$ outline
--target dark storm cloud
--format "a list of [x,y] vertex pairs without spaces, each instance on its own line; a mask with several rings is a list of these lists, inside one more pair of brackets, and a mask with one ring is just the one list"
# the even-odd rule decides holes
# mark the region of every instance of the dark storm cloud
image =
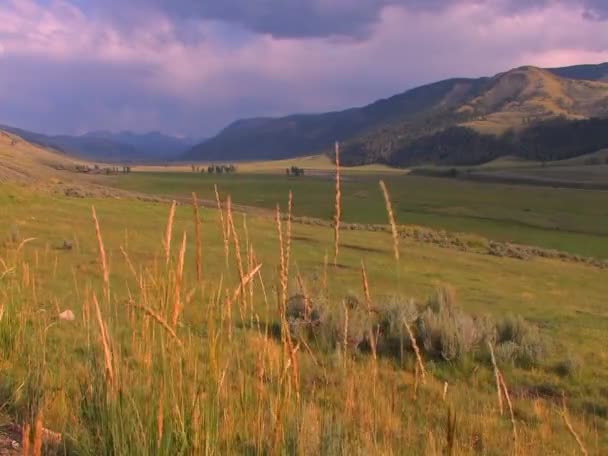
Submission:
[[277,115],[295,112],[316,112],[362,105],[418,85],[450,77],[490,75],[520,65],[557,66],[608,60],[607,3],[595,0],[559,0],[424,0],[221,0],[211,1],[173,0],[0,0],[0,122],[50,133],[74,133],[103,129],[161,130],[170,133],[206,137],[239,117]]
[[121,0],[90,0],[97,5],[118,15],[123,14],[131,16],[146,8],[165,12],[175,20],[208,19],[219,20],[237,24],[256,33],[270,34],[275,37],[323,37],[338,35],[361,39],[368,36],[372,27],[376,24],[383,9],[388,6],[398,6],[415,11],[440,11],[450,6],[466,4],[492,4],[499,15],[519,14],[528,10],[542,8],[552,4],[564,4],[569,6],[582,8],[584,17],[590,19],[603,20],[608,18],[608,0],[218,0],[133,0],[127,8]]
[[587,0],[585,3],[586,9],[585,13],[588,18],[596,20],[604,20],[608,19],[608,0]]

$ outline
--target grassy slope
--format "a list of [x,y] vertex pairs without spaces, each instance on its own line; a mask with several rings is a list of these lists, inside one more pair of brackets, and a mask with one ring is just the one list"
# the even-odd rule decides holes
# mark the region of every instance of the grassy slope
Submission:
[[524,67],[496,76],[489,89],[480,96],[461,107],[462,112],[471,109],[482,114],[481,118],[464,124],[484,133],[499,134],[509,129],[520,129],[525,127],[524,118],[537,120],[557,116],[564,116],[573,120],[598,115],[608,96],[608,84],[603,82],[562,79],[545,70],[532,67]]
[[[608,204],[608,192],[514,186],[468,182],[449,179],[409,176],[394,177],[384,176],[394,202],[396,214],[400,223],[421,225],[453,231],[476,233],[494,239],[541,246],[589,256],[608,258],[608,244],[604,241],[608,231],[608,217],[604,209]],[[236,203],[273,209],[277,201],[285,202],[285,195],[290,188],[295,196],[294,210],[297,215],[331,219],[333,212],[333,183],[331,179],[309,177],[299,178],[288,178],[284,176],[238,174],[231,176],[217,176],[190,174],[142,173],[113,178],[111,184],[125,189],[174,196],[188,196],[193,189],[203,198],[214,200],[213,184],[218,184],[223,193],[230,193]],[[346,221],[357,223],[385,223],[386,218],[376,176],[352,177],[343,181],[343,216]]]
[[53,166],[63,165],[64,166],[72,166],[80,161],[68,158],[62,155],[37,146],[33,145],[14,135],[0,130],[0,180],[28,182],[35,181],[47,181],[58,174]]
[[[374,300],[393,293],[423,299],[439,284],[450,283],[457,288],[460,305],[468,311],[498,315],[513,312],[537,322],[556,345],[554,353],[578,352],[585,360],[583,371],[576,378],[564,379],[544,370],[523,371],[504,367],[514,397],[521,444],[526,451],[546,453],[575,447],[550,401],[531,401],[526,392],[541,386],[547,391],[565,390],[569,396],[575,425],[593,452],[607,445],[604,421],[589,415],[584,426],[579,413],[592,407],[608,407],[602,388],[608,381],[608,354],[605,343],[608,320],[604,299],[608,291],[605,270],[545,260],[522,261],[465,253],[412,243],[401,245],[402,260],[397,269],[391,257],[390,237],[383,233],[343,232],[339,270],[330,268],[330,295],[334,306],[347,291],[360,295],[359,259],[366,260]],[[134,375],[129,387],[142,414],[150,400],[137,400],[137,388],[146,388],[144,367],[130,374],[127,365],[138,366],[138,355],[127,343],[131,338],[125,306],[126,288],[137,290],[118,248],[123,245],[135,265],[151,265],[160,244],[167,209],[165,205],[122,200],[65,199],[35,194],[20,188],[0,186],[0,227],[16,226],[21,238],[36,237],[22,251],[37,282],[33,316],[52,315],[57,309],[72,308],[78,321],[51,325],[47,331],[47,386],[54,391],[45,405],[45,425],[83,439],[77,414],[79,397],[78,385],[86,371],[87,333],[81,320],[88,287],[101,295],[94,232],[90,216],[90,204],[96,206],[107,251],[116,303],[103,311],[115,343],[125,344],[118,354],[125,363],[121,376]],[[368,451],[393,451],[404,446],[414,453],[429,450],[428,431],[434,432],[441,445],[445,416],[436,399],[433,386],[422,389],[418,403],[411,400],[412,378],[400,373],[390,362],[381,361],[379,392],[374,404],[369,403],[371,391],[367,391],[370,365],[364,360],[355,361],[347,378],[360,379],[353,388],[358,411],[342,410],[348,385],[329,360],[321,359],[326,375],[333,375],[336,381],[320,387],[313,379],[318,369],[307,354],[300,355],[305,408],[289,412],[315,422],[315,429],[300,430],[301,438],[316,441],[326,419],[350,433],[343,440]],[[456,370],[428,366],[437,376],[451,382],[449,397],[458,414],[457,446],[462,454],[474,451],[474,435],[483,435],[483,445],[491,451],[511,445],[507,421],[497,419],[494,413],[491,372],[485,368]],[[333,247],[332,232],[325,228],[294,225],[292,267],[298,269],[311,287],[323,274],[323,255]],[[203,210],[203,228],[205,289],[212,295],[221,274],[227,287],[236,282],[235,272],[225,269],[217,211]],[[220,402],[231,410],[228,424],[221,432],[236,439],[223,450],[242,451],[235,433],[241,433],[241,439],[272,438],[272,432],[248,434],[246,422],[256,421],[251,410],[257,402],[239,396],[240,374],[229,370],[226,382],[234,392]],[[278,266],[276,229],[271,219],[248,217],[248,231],[271,296]],[[185,295],[192,285],[193,272],[191,208],[178,208],[175,226],[175,242],[184,229],[188,234]],[[209,304],[199,301],[198,292],[186,308],[181,335],[203,323]],[[256,360],[256,336],[235,328],[243,374],[250,360]],[[3,382],[10,380],[18,385],[24,377],[23,366],[13,364],[3,361]],[[262,319],[274,319],[275,311],[255,300]],[[66,239],[74,240],[74,251],[54,250]],[[391,413],[390,398],[408,406]],[[207,344],[196,329],[193,342],[195,347]],[[9,260],[15,252],[0,248],[0,257]],[[22,303],[29,302],[29,288],[22,289]],[[245,235],[237,218],[241,239]],[[152,419],[156,405],[152,404]]]

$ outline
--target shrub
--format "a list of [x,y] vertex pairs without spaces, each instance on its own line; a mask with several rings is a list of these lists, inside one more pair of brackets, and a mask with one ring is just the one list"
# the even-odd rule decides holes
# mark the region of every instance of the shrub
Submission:
[[529,326],[520,316],[508,315],[507,316],[498,321],[496,325],[496,341],[497,345],[503,343],[512,342],[520,345],[529,330]]
[[418,310],[415,304],[411,299],[404,302],[395,297],[391,297],[386,301],[375,308],[375,321],[374,334],[378,334],[378,339],[376,343],[378,352],[382,354],[402,357],[405,347],[411,348],[409,338],[408,338],[403,325],[404,320],[410,322],[415,321],[418,317]]
[[509,341],[504,343],[497,345],[495,349],[495,354],[496,360],[499,365],[515,365],[516,360],[518,353],[519,347],[515,342]]
[[488,339],[489,335],[485,322],[474,318],[455,307],[453,298],[445,290],[438,293],[436,297],[428,303],[426,308],[418,318],[416,327],[417,335],[426,354],[435,358],[439,357],[449,361],[453,361],[472,351],[484,341]]
[[[414,350],[403,322],[408,322],[422,354],[431,360],[458,361],[470,354],[482,353],[487,354],[487,343],[492,341],[495,346],[495,354],[499,364],[526,367],[536,366],[545,358],[546,344],[537,328],[520,317],[509,315],[497,321],[490,318],[469,315],[457,307],[454,290],[446,287],[438,290],[423,306],[417,306],[413,300],[403,301],[393,296],[369,309],[356,297],[350,294],[337,306],[317,306],[323,299],[315,300],[315,304],[309,299],[307,311],[305,296],[296,294],[288,300],[287,315],[292,336],[312,338],[318,348],[331,351],[343,344],[346,330],[348,348],[364,352],[370,351],[372,347],[370,336],[374,335],[377,354],[402,359],[404,352]],[[348,311],[348,323],[345,319]]]
[[575,376],[579,374],[582,368],[584,363],[582,358],[578,355],[572,353],[568,353],[566,357],[557,362],[554,366],[553,369],[555,373],[562,377],[571,377]]
[[[508,351],[512,352],[512,364],[522,367],[531,367],[539,365],[545,357],[547,349],[546,342],[541,335],[537,327],[528,323],[521,317],[517,317],[512,315],[508,315],[496,323],[496,345],[497,351]],[[502,348],[505,344],[509,348]]]

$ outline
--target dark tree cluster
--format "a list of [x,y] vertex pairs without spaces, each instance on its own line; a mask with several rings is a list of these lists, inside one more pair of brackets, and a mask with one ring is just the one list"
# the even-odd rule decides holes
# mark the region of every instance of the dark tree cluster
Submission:
[[112,174],[119,174],[119,172],[126,174],[131,173],[131,166],[124,165],[120,167],[116,166],[110,166],[102,168],[96,164],[92,167],[88,165],[75,165],[75,171],[80,173],[101,174],[111,175]]
[[286,168],[286,175],[289,176],[295,176],[297,177],[302,176],[305,174],[305,170],[296,166],[291,166],[290,168]]
[[212,164],[207,167],[207,172],[210,174],[231,174],[236,172],[237,170],[236,166],[232,164],[226,165],[218,165]]
[[[519,132],[510,130],[499,136],[480,133],[470,128],[458,126],[450,127],[434,133],[399,141],[386,140],[383,145],[391,149],[385,161],[393,166],[407,166],[425,164],[452,165],[475,165],[508,155],[544,162],[567,159],[592,153],[608,147],[608,118],[596,118],[581,120],[574,120],[563,118],[556,118],[529,124],[527,128]],[[366,147],[361,144],[352,151],[359,161],[366,162]],[[373,154],[375,161],[379,161],[377,155]]]

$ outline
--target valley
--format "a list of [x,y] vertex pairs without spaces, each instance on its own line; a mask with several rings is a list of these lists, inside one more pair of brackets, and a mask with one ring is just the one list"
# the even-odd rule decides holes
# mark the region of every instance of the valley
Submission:
[[[184,143],[165,136],[99,132],[77,136],[48,136],[0,126],[0,435],[0,452],[30,444],[30,428],[38,454],[304,454],[552,454],[581,452],[602,455],[608,447],[608,309],[608,165],[603,133],[607,66],[544,69],[521,67],[490,78],[449,80],[426,86],[362,108],[336,113],[238,121],[217,136],[184,151]],[[342,139],[339,166],[328,144],[329,138]],[[158,148],[140,145],[150,139]]]

